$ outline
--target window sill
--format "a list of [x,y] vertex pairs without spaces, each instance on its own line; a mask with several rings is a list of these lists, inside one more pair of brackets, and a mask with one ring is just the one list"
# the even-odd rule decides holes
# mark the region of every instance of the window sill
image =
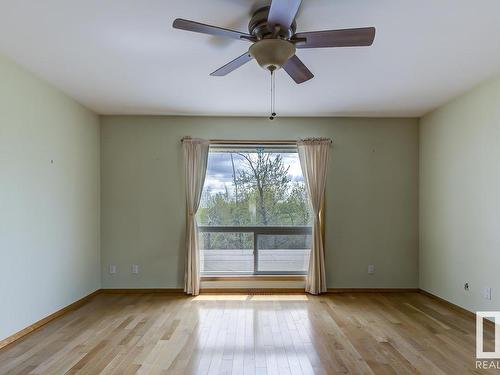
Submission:
[[305,275],[206,275],[201,277],[201,281],[305,281]]

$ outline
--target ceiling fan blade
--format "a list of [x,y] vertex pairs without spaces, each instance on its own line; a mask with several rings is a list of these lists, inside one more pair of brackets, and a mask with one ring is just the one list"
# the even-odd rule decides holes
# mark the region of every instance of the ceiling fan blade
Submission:
[[247,52],[237,58],[228,63],[210,74],[212,76],[224,76],[235,70],[253,59],[253,57]]
[[255,39],[252,35],[245,33],[228,29],[218,27],[197,22],[178,18],[174,20],[173,25],[174,28],[189,31],[201,33],[218,36],[227,37],[235,39],[240,39],[252,41],[255,41]]
[[358,28],[309,32],[298,33],[293,36],[293,39],[299,39],[297,40],[305,39],[305,41],[298,41],[295,48],[313,48],[336,47],[367,46],[371,46],[374,40],[376,29],[373,27],[367,27],[365,28]]
[[283,65],[283,69],[289,74],[294,81],[298,84],[302,83],[311,79],[315,76],[313,74],[296,55],[294,55]]
[[295,18],[299,8],[301,4],[301,0],[272,0],[269,12],[268,19],[268,24],[272,27],[276,25],[280,25],[283,30],[288,30],[292,24]]

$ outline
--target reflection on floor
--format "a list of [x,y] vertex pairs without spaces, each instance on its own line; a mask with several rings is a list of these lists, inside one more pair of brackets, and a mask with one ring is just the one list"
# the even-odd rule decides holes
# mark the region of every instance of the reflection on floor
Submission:
[[[0,374],[170,374],[314,374],[356,373],[397,374],[413,373],[434,374],[462,374],[475,371],[475,326],[473,320],[424,295],[414,293],[362,294],[329,295],[320,297],[300,295],[202,295],[194,298],[156,294],[130,295],[100,295],[83,307],[56,320],[0,352]],[[491,346],[493,335],[489,332],[486,342]]]
[[258,295],[234,294],[203,294],[193,298],[193,301],[308,301],[308,295],[293,294],[291,295],[285,294]]

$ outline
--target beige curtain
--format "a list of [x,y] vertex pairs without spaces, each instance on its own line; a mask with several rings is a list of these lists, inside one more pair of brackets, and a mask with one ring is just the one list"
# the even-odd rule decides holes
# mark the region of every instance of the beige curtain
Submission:
[[313,294],[319,294],[327,291],[325,268],[325,259],[323,239],[321,231],[320,214],[326,183],[328,155],[331,140],[314,138],[302,140],[297,142],[298,153],[307,191],[310,201],[314,216],[312,232],[312,243],[308,274],[306,280],[306,292]]
[[186,239],[186,252],[185,283],[184,290],[187,294],[198,295],[200,287],[200,268],[197,225],[196,215],[200,202],[206,173],[209,147],[209,141],[200,139],[183,138],[183,147],[185,174],[186,196],[187,216]]

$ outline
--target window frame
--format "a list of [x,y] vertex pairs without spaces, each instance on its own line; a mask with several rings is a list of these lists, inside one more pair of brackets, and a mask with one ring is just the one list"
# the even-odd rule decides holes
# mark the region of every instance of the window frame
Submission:
[[[308,274],[307,270],[301,271],[258,271],[259,254],[258,241],[260,235],[312,235],[312,224],[310,225],[257,226],[205,225],[198,225],[198,231],[201,233],[253,233],[253,261],[254,267],[252,272],[238,271],[240,272],[230,272],[220,271],[208,272],[204,271],[200,273],[202,278],[207,278],[219,276],[225,277],[274,276],[281,277],[286,276],[297,277],[301,278]],[[254,150],[260,148],[278,153],[279,152],[284,153],[288,152],[293,153],[298,153],[296,141],[225,141],[219,140],[210,142],[209,152],[241,152],[245,150]],[[200,262],[202,261],[202,257],[200,257]]]

